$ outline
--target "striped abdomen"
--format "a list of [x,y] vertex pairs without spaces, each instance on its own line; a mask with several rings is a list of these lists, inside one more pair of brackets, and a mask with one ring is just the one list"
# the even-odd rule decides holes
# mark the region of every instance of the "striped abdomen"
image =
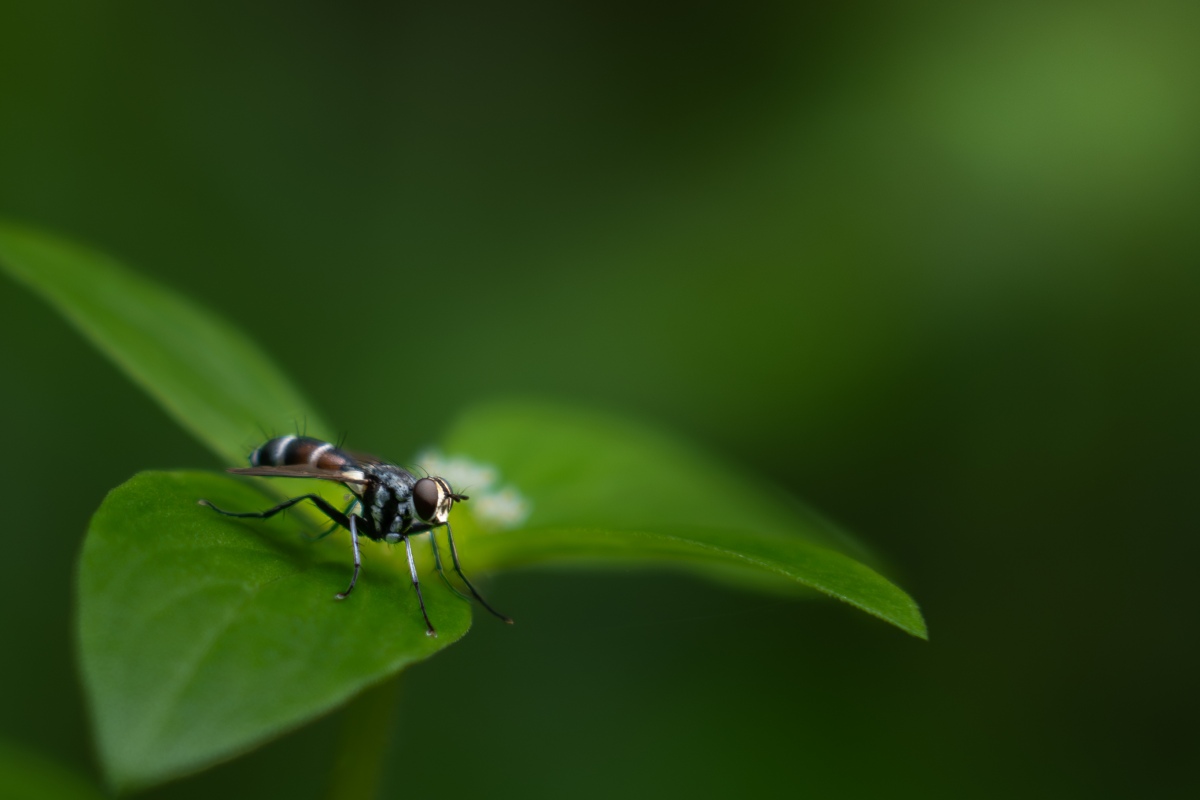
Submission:
[[259,447],[249,456],[251,466],[284,466],[307,465],[316,469],[341,472],[357,468],[357,464],[352,457],[332,444],[318,439],[302,436],[288,435],[272,439]]

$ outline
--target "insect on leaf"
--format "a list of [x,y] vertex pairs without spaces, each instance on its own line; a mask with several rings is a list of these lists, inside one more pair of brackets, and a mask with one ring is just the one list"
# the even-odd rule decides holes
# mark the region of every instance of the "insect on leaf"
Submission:
[[[351,599],[339,604],[332,596],[345,585],[349,563],[345,536],[307,544],[296,537],[298,519],[233,520],[196,505],[202,497],[225,509],[261,510],[273,504],[259,485],[215,473],[142,473],[111,492],[94,517],[79,560],[78,627],[80,661],[103,767],[112,786],[122,791],[147,787],[231,757],[340,704],[358,691],[451,644],[469,628],[471,608],[437,581],[422,581],[430,618],[437,620],[438,638],[428,637],[402,557],[383,546],[366,547],[363,578]],[[654,429],[607,416],[531,401],[484,404],[467,413],[422,466],[449,479],[455,491],[471,495],[452,520],[472,571],[560,563],[665,565],[725,577],[735,573],[742,585],[773,590],[782,584],[813,589],[851,604],[921,638],[927,632],[914,600],[873,569],[866,549],[794,500]],[[330,429],[255,345],[227,324],[179,295],[134,274],[104,256],[22,227],[0,222],[0,267],[44,297],[227,465],[240,465],[260,429],[279,431],[304,418],[312,434],[327,437]],[[325,483],[325,497],[335,500],[344,487]]]
[[262,508],[266,497],[245,482],[213,473],[142,473],[111,492],[93,519],[79,564],[79,632],[81,665],[103,765],[113,787],[124,791],[152,785],[226,759],[331,709],[364,688],[455,642],[470,626],[470,608],[436,580],[422,581],[425,600],[440,635],[428,637],[407,574],[383,562],[403,560],[402,551],[371,545],[362,581],[345,603],[333,599],[350,575],[345,547],[328,540],[309,544],[296,535],[297,520],[234,521],[196,505],[199,495],[233,508]]

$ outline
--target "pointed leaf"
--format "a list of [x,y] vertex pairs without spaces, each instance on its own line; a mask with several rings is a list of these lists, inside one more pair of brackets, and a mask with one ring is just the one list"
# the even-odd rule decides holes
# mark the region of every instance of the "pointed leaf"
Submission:
[[113,787],[122,791],[148,786],[230,757],[330,709],[366,687],[453,643],[469,629],[471,609],[434,579],[421,584],[438,637],[428,637],[407,572],[404,550],[363,540],[363,573],[352,595],[340,603],[333,596],[347,584],[352,570],[344,533],[313,543],[299,539],[299,518],[237,521],[197,505],[200,497],[230,509],[260,510],[270,502],[246,482],[208,473],[142,473],[111,492],[94,517],[82,552],[79,574],[79,651],[103,766]]
[[249,444],[262,438],[261,430],[286,430],[300,420],[314,436],[329,436],[333,433],[302,395],[255,344],[229,324],[184,297],[124,268],[108,257],[13,223],[0,222],[0,267],[48,301],[131,378],[157,400],[178,423],[231,464],[243,463]]
[[[470,542],[473,569],[491,569],[537,563],[618,561],[677,564],[710,573],[714,567],[735,568],[763,588],[772,588],[781,577],[840,599],[924,639],[927,631],[917,605],[907,594],[863,563],[864,549],[828,522],[774,490],[657,431],[608,416],[539,403],[511,402],[483,405],[464,417],[446,439],[444,465],[432,460],[422,465],[445,474],[473,499],[464,506],[477,522],[459,525]],[[528,516],[510,530],[500,523],[489,524],[486,511],[507,491],[513,503],[524,504]]]

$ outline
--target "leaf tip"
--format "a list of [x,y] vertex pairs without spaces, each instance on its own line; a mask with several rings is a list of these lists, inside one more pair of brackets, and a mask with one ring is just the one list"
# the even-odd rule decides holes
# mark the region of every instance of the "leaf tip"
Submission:
[[923,641],[929,641],[929,635],[927,625],[922,613],[917,606],[913,603],[911,616],[902,622],[894,621],[898,626],[907,633]]

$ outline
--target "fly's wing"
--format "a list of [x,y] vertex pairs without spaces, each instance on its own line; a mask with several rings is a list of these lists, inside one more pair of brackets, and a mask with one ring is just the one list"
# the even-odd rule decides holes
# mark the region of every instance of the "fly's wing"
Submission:
[[261,466],[237,468],[229,468],[227,472],[237,474],[266,477],[317,479],[347,484],[365,484],[369,482],[360,470],[344,471],[334,471],[320,469],[304,464],[302,465],[268,466]]
[[402,473],[409,482],[415,480],[416,473],[429,474],[419,467],[403,466],[375,456],[357,451],[345,450],[346,454],[354,459],[358,465],[368,465],[376,468],[376,474],[390,472]]
[[382,466],[390,465],[390,462],[376,456],[358,451],[348,450],[341,451],[360,464],[368,464]]

